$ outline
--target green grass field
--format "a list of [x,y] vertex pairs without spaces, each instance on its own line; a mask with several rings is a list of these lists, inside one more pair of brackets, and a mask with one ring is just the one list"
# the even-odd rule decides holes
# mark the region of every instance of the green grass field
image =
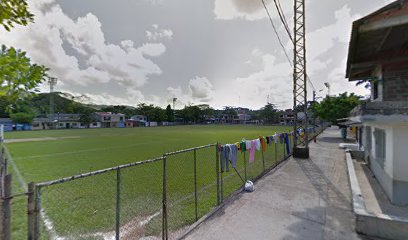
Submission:
[[[240,141],[242,138],[253,139],[261,135],[272,135],[276,132],[287,131],[291,128],[272,126],[189,126],[119,129],[94,129],[16,132],[6,133],[5,139],[20,139],[53,137],[58,140],[31,141],[8,143],[7,146],[24,182],[43,182],[73,175],[162,156],[166,152],[215,143],[232,143]],[[42,237],[69,236],[78,239],[104,239],[115,230],[116,171],[103,174],[49,187],[43,188],[41,202],[47,220],[52,223],[52,231],[44,231]],[[162,161],[121,170],[121,233],[129,238],[136,236],[158,235],[161,231]],[[169,211],[169,230],[175,230],[195,221],[194,204],[194,174],[193,151],[168,157],[167,162],[167,180]],[[197,151],[198,218],[202,216],[217,204],[216,192],[215,147]],[[16,199],[13,208],[13,233],[14,239],[24,239],[26,231],[25,199]],[[224,196],[227,196],[243,184],[235,172],[224,173]],[[283,159],[283,145],[271,146],[264,155],[266,167],[272,166],[277,159]],[[247,178],[256,177],[263,169],[260,152],[257,152],[255,164],[248,165]],[[241,154],[237,168],[243,176],[243,158]],[[15,177],[15,189],[22,189]]]

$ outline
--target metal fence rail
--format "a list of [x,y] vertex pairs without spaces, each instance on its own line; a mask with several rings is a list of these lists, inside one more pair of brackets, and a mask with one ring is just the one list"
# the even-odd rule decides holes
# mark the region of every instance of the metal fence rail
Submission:
[[[274,141],[269,144],[265,151],[256,151],[255,162],[248,163],[249,152],[239,152],[237,166],[234,170],[231,166],[229,171],[221,171],[219,144],[212,144],[166,153],[156,158],[77,175],[65,178],[39,183],[29,183],[27,192],[13,195],[15,197],[24,197],[27,201],[27,239],[137,239],[147,237],[151,239],[176,239],[182,236],[189,226],[221,204],[235,192],[243,187],[245,181],[250,180],[254,181],[261,177],[284,160],[291,156],[283,143]],[[2,160],[3,153],[0,157],[0,163],[2,218],[6,223],[1,223],[0,232],[7,234],[7,229],[1,229],[2,226],[7,226],[7,217],[2,216],[7,213],[7,200],[13,198],[11,194],[7,195],[7,189],[5,185],[7,173],[3,166],[8,164]],[[322,128],[311,134],[311,139],[323,130]],[[293,148],[293,136],[290,135],[290,152]],[[1,239],[9,240],[2,235]]]

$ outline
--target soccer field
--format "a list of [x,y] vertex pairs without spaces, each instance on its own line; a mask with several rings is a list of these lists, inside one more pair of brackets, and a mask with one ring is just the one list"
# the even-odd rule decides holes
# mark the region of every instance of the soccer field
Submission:
[[[258,137],[291,130],[287,127],[267,126],[252,126],[199,125],[195,126],[183,126],[148,128],[104,129],[85,129],[46,131],[18,132],[6,133],[5,138],[14,142],[6,143],[12,158],[21,176],[20,180],[14,178],[15,186],[23,183],[47,181],[78,174],[158,157],[168,152],[214,143],[235,143],[244,138],[250,140]],[[115,226],[116,175],[113,171],[104,174],[42,189],[42,206],[46,215],[46,221],[52,222],[52,234],[45,230],[43,235],[66,236],[83,239],[108,239]],[[130,236],[142,236],[157,235],[161,230],[162,162],[158,162],[121,170],[121,231]],[[193,156],[191,152],[169,158],[167,166],[169,210],[169,230],[175,230],[194,221],[193,174]],[[202,216],[215,206],[217,198],[216,193],[215,152],[214,147],[197,151],[197,183],[199,203],[198,216]],[[13,235],[18,239],[25,235],[25,208],[24,201],[15,201],[22,210],[15,213]],[[234,172],[230,170],[231,179],[226,178],[225,187],[226,196],[242,183]],[[259,152],[256,163],[248,169],[248,178],[256,176],[262,169]],[[140,230],[130,226],[136,223],[145,223]],[[242,168],[244,162],[240,160],[237,168]],[[268,160],[274,153],[270,151]],[[283,150],[278,156],[283,158]],[[269,159],[268,166],[273,164]]]

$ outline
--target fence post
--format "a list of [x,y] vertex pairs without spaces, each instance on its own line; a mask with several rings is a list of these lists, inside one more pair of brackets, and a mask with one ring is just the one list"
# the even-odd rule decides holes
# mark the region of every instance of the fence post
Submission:
[[28,223],[27,221],[28,227],[28,240],[34,240],[36,235],[35,232],[34,221],[35,223],[35,184],[32,182],[28,184],[28,191],[27,196],[28,194],[27,201],[27,217]]
[[3,176],[3,194],[1,197],[1,217],[0,222],[1,220],[0,233],[0,239],[9,240],[11,240],[11,201],[12,195],[11,190],[12,176],[10,173],[9,175]]
[[274,144],[275,148],[275,164],[279,163],[278,162],[277,148],[277,144],[276,140]]
[[0,197],[4,196],[4,190],[3,192],[4,186],[6,172],[5,169],[5,161],[4,152],[4,148],[1,148],[0,155]]
[[283,145],[282,143],[283,149],[283,159],[286,159],[286,154],[287,156],[285,145],[285,140],[283,140]]
[[247,181],[247,175],[246,160],[246,154],[247,153],[243,152],[244,156],[244,173],[245,181]]
[[35,188],[35,211],[34,209],[35,215],[34,222],[35,238],[33,239],[38,240],[40,239],[40,222],[41,204],[41,188],[37,186]]
[[[223,176],[223,172],[221,169],[221,173],[220,180],[221,190],[220,190],[221,192],[220,194],[221,200],[222,203],[224,199],[224,185]],[[222,164],[222,161],[219,161],[220,164]]]
[[162,222],[162,238],[163,240],[167,240],[168,239],[167,232],[168,234],[167,223],[167,176],[166,163],[167,157],[165,154],[163,157],[163,190],[162,209],[162,213],[163,217]]
[[265,172],[266,168],[265,169],[265,164],[264,153],[262,149],[261,151],[262,160],[263,166],[263,172]]
[[119,240],[120,238],[120,186],[121,180],[120,176],[121,176],[120,168],[119,167],[116,171],[117,175],[116,173],[116,226],[115,230],[116,240]]
[[0,164],[1,168],[0,172],[0,176],[4,176],[5,174],[4,175],[5,171],[5,165],[4,148],[1,148],[0,155]]
[[219,150],[218,148],[219,144],[217,143],[215,147],[216,149],[216,175],[217,181],[216,179],[217,183],[217,205],[220,205],[221,202],[219,201],[221,200],[220,195],[220,181],[219,176],[220,178],[219,173]]
[[198,220],[198,201],[197,184],[197,170],[196,163],[197,159],[196,152],[196,148],[194,148],[194,189],[195,205],[195,218],[197,222]]

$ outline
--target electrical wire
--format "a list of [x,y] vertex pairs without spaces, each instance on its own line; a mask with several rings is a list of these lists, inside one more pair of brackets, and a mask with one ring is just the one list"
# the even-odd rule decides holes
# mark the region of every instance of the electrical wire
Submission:
[[[278,39],[280,45],[291,67],[293,67],[292,63],[284,46],[278,33],[275,25],[268,9],[266,5],[264,0],[261,0],[261,1],[266,12],[268,16],[272,27]],[[290,32],[286,18],[284,14],[281,6],[279,0],[276,3],[276,0],[274,0],[274,1],[276,7],[282,23],[285,27],[287,33],[292,43],[293,41],[293,39],[290,33]],[[306,78],[309,83],[314,91],[316,90],[312,82],[307,74],[306,73]]]
[[280,2],[278,6],[277,0],[274,0],[274,4],[275,6],[281,21],[282,22],[289,37],[292,42],[293,42],[293,39],[289,29],[288,24],[285,17],[284,16],[282,9],[280,5]]
[[266,12],[268,16],[273,29],[278,39],[279,43],[280,44],[287,59],[290,65],[292,66],[291,61],[282,42],[280,37],[278,33],[274,23],[267,7],[264,1],[265,0],[261,0]]

